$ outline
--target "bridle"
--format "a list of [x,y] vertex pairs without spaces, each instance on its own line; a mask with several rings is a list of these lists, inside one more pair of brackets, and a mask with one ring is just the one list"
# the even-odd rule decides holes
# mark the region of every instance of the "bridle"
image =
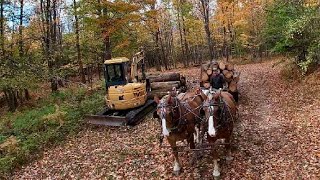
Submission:
[[[218,120],[216,128],[218,129],[222,127],[224,124],[222,123],[227,123],[228,119],[226,115],[226,113],[229,113],[230,116],[232,121],[233,121],[233,117],[230,112],[230,108],[227,105],[223,99],[221,95],[221,91],[211,91],[209,92],[212,96],[216,93],[220,93],[219,96],[219,100],[217,101],[215,101],[213,97],[209,100],[205,102],[204,101],[203,107],[207,107],[209,111],[209,116],[213,116],[214,118]],[[219,115],[216,115],[214,112],[214,108],[212,109],[211,107],[216,107],[220,109],[221,110]]]
[[[182,116],[181,106],[180,102],[177,97],[170,97],[172,98],[174,102],[173,104],[169,104],[165,102],[161,101],[158,105],[157,108],[160,109],[160,118],[162,119],[166,119],[167,112],[167,108],[168,108],[172,111],[169,112],[169,116],[171,116],[172,121],[178,123],[174,123],[173,127],[169,128],[167,126],[168,131],[171,132],[175,132],[179,131],[179,130],[183,124],[187,124],[186,123],[185,119],[181,118]],[[175,118],[177,113],[179,114],[179,119]],[[174,121],[174,119],[176,119],[179,121]]]
[[[160,109],[160,116],[161,120],[162,118],[166,119],[166,116],[167,112],[166,108],[171,108],[171,112],[168,114],[171,116],[172,120],[176,119],[175,123],[174,123],[173,127],[169,128],[167,128],[169,132],[178,132],[182,130],[183,126],[188,124],[188,122],[186,118],[186,116],[188,113],[192,113],[196,117],[202,121],[205,120],[195,113],[195,110],[199,109],[199,112],[202,107],[202,105],[199,105],[197,108],[193,109],[190,106],[188,102],[181,102],[175,95],[174,97],[170,97],[174,99],[174,105],[172,105],[162,101],[159,103],[157,108]],[[192,101],[198,96],[200,96],[201,100],[204,101],[204,98],[199,94],[189,98],[192,99],[188,101]],[[182,107],[184,107],[186,111],[183,115],[182,113]],[[175,115],[177,112],[179,116],[179,118],[176,118]]]

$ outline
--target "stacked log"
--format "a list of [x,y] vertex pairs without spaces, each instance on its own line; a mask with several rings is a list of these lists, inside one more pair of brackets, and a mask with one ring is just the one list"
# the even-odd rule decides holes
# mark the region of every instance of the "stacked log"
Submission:
[[171,91],[174,86],[177,89],[182,91],[186,89],[186,79],[178,73],[173,72],[171,73],[164,73],[148,74],[147,76],[151,84],[151,91],[149,95],[149,98],[153,98],[154,96],[163,97],[163,96],[168,94],[168,91]]
[[151,83],[155,82],[159,82],[174,81],[180,81],[181,76],[180,75],[179,73],[158,73],[156,74],[150,74],[147,76]]
[[206,88],[210,88],[210,80],[212,76],[213,72],[213,71],[217,71],[219,73],[223,74],[223,75],[228,83],[228,90],[231,92],[237,92],[237,83],[239,82],[240,78],[240,72],[238,72],[234,69],[234,65],[228,62],[221,61],[217,63],[215,63],[211,62],[206,64],[203,64],[201,67],[201,83],[202,87]]
[[173,87],[177,88],[176,89],[180,87],[180,81],[169,81],[165,82],[155,82],[151,83],[151,89],[153,90],[157,90],[161,89],[166,90],[172,90]]

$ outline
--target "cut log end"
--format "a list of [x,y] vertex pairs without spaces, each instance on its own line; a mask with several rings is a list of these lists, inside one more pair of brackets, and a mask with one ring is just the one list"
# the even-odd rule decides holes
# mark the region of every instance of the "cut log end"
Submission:
[[219,61],[219,69],[223,70],[227,67],[226,66],[225,62],[221,61],[220,63]]

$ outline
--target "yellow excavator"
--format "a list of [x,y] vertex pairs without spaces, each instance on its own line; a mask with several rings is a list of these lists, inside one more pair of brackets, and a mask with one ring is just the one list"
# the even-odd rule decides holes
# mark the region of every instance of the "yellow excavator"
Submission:
[[[150,84],[146,76],[145,72],[144,51],[140,51],[133,56],[132,61],[125,57],[119,57],[104,61],[104,71],[106,90],[106,94],[105,98],[106,102],[106,108],[101,112],[96,115],[90,115],[86,116],[87,121],[92,124],[112,126],[134,125],[138,123],[142,120],[145,115],[152,111],[156,108],[156,104],[152,99],[148,100],[148,93],[150,90]],[[139,76],[139,71],[137,71],[141,69],[141,76]]]

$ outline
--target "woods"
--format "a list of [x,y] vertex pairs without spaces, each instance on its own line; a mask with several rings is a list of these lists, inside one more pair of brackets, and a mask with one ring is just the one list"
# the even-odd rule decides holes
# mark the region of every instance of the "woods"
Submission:
[[[314,0],[165,0],[115,0],[0,0],[0,145],[10,139],[19,151],[4,150],[0,147],[0,172],[9,172],[27,160],[34,151],[42,149],[48,144],[59,141],[70,133],[78,132],[78,128],[82,125],[82,117],[86,114],[98,111],[97,105],[103,106],[106,89],[102,88],[105,84],[100,81],[104,79],[104,62],[114,57],[131,57],[142,48],[145,52],[146,69],[153,91],[151,95],[164,96],[173,86],[184,92],[186,86],[195,87],[194,82],[204,87],[210,87],[210,78],[213,73],[213,69],[217,68],[227,82],[229,92],[237,93],[240,87],[238,82],[243,80],[253,87],[261,85],[267,94],[268,87],[274,81],[270,70],[280,64],[292,74],[296,71],[303,77],[319,70],[320,60],[320,0]],[[268,71],[256,66],[251,69],[254,75],[246,67],[242,67],[248,73],[243,77],[237,69],[238,64],[257,63],[274,57],[282,57],[287,60],[280,60],[272,65],[268,64]],[[254,78],[263,78],[266,72],[271,82],[267,79],[255,82]],[[218,61],[217,66],[209,63],[213,61]],[[253,90],[250,94],[259,99]],[[55,113],[58,117],[48,116]],[[285,91],[288,87],[280,86]],[[312,78],[310,82],[318,82]],[[164,74],[168,69],[171,73]],[[181,78],[187,74],[187,79]],[[315,84],[310,83],[310,89]],[[253,110],[253,106],[247,109]]]
[[1,61],[0,67],[2,80],[0,86],[11,111],[15,110],[17,106],[26,100],[30,99],[30,92],[37,88],[39,83],[50,82],[52,92],[59,90],[58,82],[64,79],[69,72],[76,70],[76,75],[84,85],[87,81],[85,66],[93,66],[100,75],[103,61],[114,56],[125,56],[130,57],[141,47],[145,48],[148,67],[170,69],[174,68],[179,64],[183,64],[185,68],[193,64],[199,64],[208,60],[223,58],[227,61],[231,59],[244,57],[253,60],[257,60],[272,54],[285,53],[293,58],[305,74],[313,66],[319,62],[319,2],[314,0],[296,1],[238,1],[220,0],[215,3],[210,0],[203,0],[196,2],[186,0],[156,1],[152,0],[140,1],[84,1],[43,0],[35,2],[29,0],[11,1],[3,0],[0,7]]

